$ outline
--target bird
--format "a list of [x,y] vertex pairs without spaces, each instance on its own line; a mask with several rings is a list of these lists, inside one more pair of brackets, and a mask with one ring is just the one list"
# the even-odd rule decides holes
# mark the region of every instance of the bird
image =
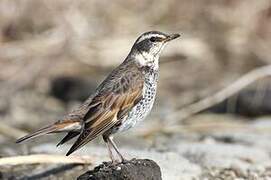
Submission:
[[[159,56],[167,43],[179,37],[181,34],[168,34],[158,31],[150,31],[142,34],[137,38],[128,55],[122,63],[112,71],[90,96],[80,106],[76,108],[56,122],[40,129],[17,140],[16,143],[20,143],[26,140],[43,135],[62,132],[67,133],[57,146],[61,145],[76,137],[78,137],[65,156],[68,156],[92,140],[101,135],[107,147],[110,159],[113,163],[126,161],[114,142],[113,137],[116,133],[123,132],[133,127],[139,122],[145,119],[152,109],[156,95],[157,85],[159,73]],[[113,149],[118,157],[118,159],[113,156]]]

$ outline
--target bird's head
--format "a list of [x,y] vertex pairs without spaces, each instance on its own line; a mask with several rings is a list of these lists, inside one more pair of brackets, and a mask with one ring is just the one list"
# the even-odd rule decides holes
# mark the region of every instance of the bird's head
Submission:
[[[139,63],[143,66],[151,63],[155,63],[152,61],[158,61],[159,56],[161,52],[165,46],[168,42],[179,37],[181,35],[177,34],[173,34],[169,35],[161,32],[155,31],[151,31],[149,32],[143,33],[142,35],[138,37],[133,46],[131,51],[131,55],[138,56]],[[142,56],[142,58],[139,57]]]

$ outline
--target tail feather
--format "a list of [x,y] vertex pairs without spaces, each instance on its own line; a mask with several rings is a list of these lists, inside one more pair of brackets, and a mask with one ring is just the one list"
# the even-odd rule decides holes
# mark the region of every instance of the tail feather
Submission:
[[55,130],[56,132],[57,127],[54,125],[49,125],[49,126],[42,128],[32,133],[22,137],[17,140],[16,143],[20,143],[26,140],[37,137],[43,135],[54,132]]
[[[16,142],[16,143],[20,143],[26,140],[37,137],[43,135],[51,133],[66,132],[70,132],[74,131],[75,132],[80,131],[81,127],[82,127],[81,122],[81,121],[77,120],[79,121],[69,120],[64,120],[66,121],[61,121],[57,122],[54,124],[47,126],[36,131],[23,137],[18,139]],[[67,139],[64,140],[67,141]]]
[[80,132],[78,131],[71,131],[73,132],[68,132],[68,134],[56,145],[57,147],[63,144],[72,139],[80,134]]

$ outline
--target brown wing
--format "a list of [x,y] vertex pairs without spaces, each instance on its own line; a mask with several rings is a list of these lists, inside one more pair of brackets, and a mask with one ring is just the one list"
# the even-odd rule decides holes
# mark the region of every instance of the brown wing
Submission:
[[[109,76],[99,87],[96,95],[89,104],[89,108],[87,112],[84,117],[85,125],[84,129],[77,140],[73,145],[66,155],[68,155],[72,153],[76,150],[103,133],[112,127],[119,122],[120,118],[126,115],[129,111],[142,97],[142,93],[144,81],[143,75],[136,65],[130,64],[120,67],[114,71]],[[126,70],[129,69],[129,71]]]

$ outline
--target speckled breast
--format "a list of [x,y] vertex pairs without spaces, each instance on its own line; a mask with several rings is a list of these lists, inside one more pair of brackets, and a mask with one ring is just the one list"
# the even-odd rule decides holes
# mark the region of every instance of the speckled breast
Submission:
[[128,114],[122,121],[121,125],[119,126],[118,131],[124,131],[129,129],[134,126],[137,122],[144,120],[145,118],[150,112],[153,106],[156,94],[157,85],[158,77],[158,72],[156,71],[152,71],[145,74],[145,80],[143,92],[143,97],[138,103]]

